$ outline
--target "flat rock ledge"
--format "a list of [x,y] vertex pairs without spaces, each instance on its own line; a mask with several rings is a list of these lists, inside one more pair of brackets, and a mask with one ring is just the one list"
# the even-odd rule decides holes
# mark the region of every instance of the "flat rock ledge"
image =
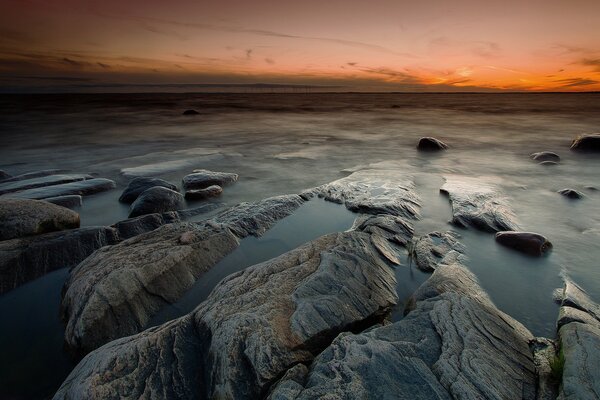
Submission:
[[394,271],[373,244],[370,233],[357,230],[326,235],[278,257],[230,275],[218,284],[206,300],[190,314],[133,336],[112,341],[87,355],[70,374],[56,394],[54,399],[91,398],[115,399],[124,397],[186,399],[193,398],[252,399],[264,397],[273,383],[296,365],[310,363],[341,331],[360,330],[381,320],[397,301]]
[[448,176],[440,191],[448,196],[451,204],[453,217],[451,223],[459,227],[473,227],[485,232],[514,231],[519,230],[515,214],[509,206],[507,198],[498,188],[479,179],[459,176]]
[[317,398],[342,399],[536,399],[537,376],[529,342],[534,338],[529,331],[514,319],[498,310],[479,286],[474,275],[457,261],[460,257],[451,252],[414,295],[413,309],[401,320],[392,324],[376,327],[359,334],[342,333],[310,365],[293,367],[274,387],[268,399],[313,399]]

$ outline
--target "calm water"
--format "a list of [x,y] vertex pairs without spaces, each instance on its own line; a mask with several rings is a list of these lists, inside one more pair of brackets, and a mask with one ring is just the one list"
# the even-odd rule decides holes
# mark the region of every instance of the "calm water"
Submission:
[[[146,94],[142,95],[78,95],[0,96],[0,168],[13,174],[47,168],[66,168],[78,173],[92,173],[118,181],[117,190],[86,197],[81,212],[83,225],[111,224],[126,217],[129,209],[116,201],[129,178],[125,176],[129,168],[158,171],[155,175],[177,183],[195,167],[240,173],[240,182],[226,188],[218,202],[225,206],[279,194],[294,193],[347,175],[345,169],[382,161],[393,162],[399,173],[413,176],[423,203],[422,218],[415,226],[417,234],[449,229],[450,204],[439,192],[445,175],[465,175],[496,183],[506,193],[523,229],[545,234],[555,245],[551,254],[543,258],[531,258],[496,245],[492,235],[458,229],[467,248],[468,267],[475,272],[497,306],[526,325],[534,334],[553,337],[557,309],[552,300],[552,290],[561,285],[561,276],[567,274],[586,289],[594,299],[600,300],[600,246],[600,193],[585,189],[586,185],[600,188],[600,156],[574,154],[567,149],[575,135],[600,131],[600,94],[230,94]],[[73,365],[62,352],[62,326],[58,318],[59,293],[68,271],[59,270],[0,297],[0,398],[10,394],[22,398],[49,396]],[[193,288],[178,304],[162,311],[154,323],[191,310],[225,274],[274,256],[324,233],[348,229],[354,216],[342,207],[317,200],[279,223],[261,239],[249,238]],[[400,319],[404,300],[428,276],[406,265],[395,268],[401,301],[393,316]],[[434,135],[452,146],[445,154],[418,154],[414,148],[419,136]],[[563,158],[560,165],[553,167],[538,166],[527,157],[531,151],[553,150]],[[569,201],[554,192],[565,187],[579,189],[587,195],[582,201]],[[201,112],[200,116],[184,117],[180,113],[191,107]],[[201,203],[189,202],[190,209]]]

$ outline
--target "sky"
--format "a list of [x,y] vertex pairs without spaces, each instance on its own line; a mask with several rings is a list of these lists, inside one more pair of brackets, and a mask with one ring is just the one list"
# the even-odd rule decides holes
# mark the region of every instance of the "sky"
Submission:
[[296,1],[278,0],[170,0],[0,0],[0,91],[117,91],[125,87],[181,88],[187,85],[239,85],[259,83],[314,86],[337,91],[405,91],[409,92],[504,91],[600,91],[600,0],[395,0],[310,0]]

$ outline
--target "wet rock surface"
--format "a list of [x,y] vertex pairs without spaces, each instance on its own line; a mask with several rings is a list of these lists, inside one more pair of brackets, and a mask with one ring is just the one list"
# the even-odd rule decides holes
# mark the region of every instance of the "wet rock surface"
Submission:
[[185,192],[185,198],[192,200],[203,200],[220,196],[223,191],[222,187],[218,185],[212,185],[203,189],[195,189],[189,190]]
[[236,182],[238,179],[238,174],[223,172],[217,172],[199,169],[193,171],[193,173],[185,176],[182,181],[183,186],[186,191],[197,189],[204,189],[210,186],[217,185],[221,187]]
[[540,162],[549,161],[557,163],[560,162],[560,156],[557,154],[553,152],[547,151],[544,151],[540,152],[533,153],[529,156],[535,161]]
[[69,209],[46,202],[37,200],[21,199],[4,199],[0,201],[0,240],[7,240],[21,237],[41,234],[61,230],[78,228],[80,224],[79,214]]
[[71,209],[77,208],[82,206],[82,196],[78,195],[66,195],[64,196],[59,196],[55,197],[45,198],[44,201],[64,207]]
[[533,256],[539,256],[543,255],[552,249],[552,243],[544,236],[536,233],[530,232],[505,231],[496,233],[495,238],[498,243],[502,245]]
[[566,188],[558,191],[558,193],[567,198],[575,200],[584,198],[585,196],[584,194],[574,189]]
[[52,175],[11,182],[0,183],[0,195],[9,193],[18,192],[24,190],[55,185],[86,180],[94,178],[90,175],[83,175],[79,174],[77,175]]
[[431,137],[424,137],[419,140],[417,145],[417,149],[421,151],[438,151],[447,149],[449,147],[445,143],[435,138]]
[[149,177],[138,177],[130,181],[128,185],[124,190],[120,197],[118,201],[130,204],[134,202],[144,191],[153,187],[163,187],[177,192],[178,190],[177,186],[170,183],[162,179]]
[[487,232],[510,231],[518,230],[516,217],[509,205],[506,197],[498,188],[479,179],[466,177],[448,176],[440,191],[448,196],[451,203],[453,217],[451,222],[455,225],[461,227],[472,227]]
[[571,145],[571,150],[579,151],[596,152],[600,151],[600,133],[596,133],[592,134],[585,134],[581,135],[574,139]]
[[179,192],[160,186],[155,186],[143,191],[132,204],[129,215],[130,218],[142,215],[156,213],[161,213],[178,210],[185,207],[184,198]]
[[1,197],[7,197],[37,199],[43,199],[53,197],[68,195],[80,195],[85,196],[113,189],[116,187],[115,182],[111,180],[103,178],[94,178],[85,180],[61,184],[30,189],[4,195]]
[[458,241],[459,237],[457,233],[450,231],[446,232],[432,232],[426,235],[421,236],[415,239],[411,250],[411,254],[418,268],[426,272],[433,272],[444,257],[447,254],[451,251],[455,251],[462,254],[467,249]]

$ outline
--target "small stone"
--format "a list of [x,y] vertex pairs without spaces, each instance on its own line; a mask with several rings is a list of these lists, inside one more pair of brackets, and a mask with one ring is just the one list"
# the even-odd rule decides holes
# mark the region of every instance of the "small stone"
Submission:
[[161,213],[178,210],[184,208],[185,205],[183,196],[180,193],[164,187],[156,186],[144,191],[134,202],[131,207],[129,218],[135,217],[146,214]]
[[189,116],[190,115],[197,115],[201,114],[197,111],[193,109],[187,109],[189,110],[185,110],[182,114],[183,115]]
[[539,152],[533,153],[529,156],[534,160],[539,162],[548,161],[552,161],[558,163],[560,160],[560,156],[557,154],[553,152],[547,151],[542,151],[544,152]]
[[592,134],[584,134],[579,136],[575,139],[573,141],[570,148],[571,150],[596,152],[600,151],[600,133],[596,133]]
[[203,189],[193,189],[185,192],[185,198],[189,200],[204,200],[206,199],[220,196],[223,191],[222,187],[218,185],[212,185],[208,187]]
[[496,241],[505,246],[524,253],[535,256],[540,256],[552,249],[552,244],[542,235],[536,233],[528,232],[505,231],[496,233]]
[[558,165],[558,162],[554,161],[547,160],[539,163],[539,165],[546,166],[553,166]]
[[236,182],[238,179],[238,174],[233,173],[209,171],[209,170],[198,169],[193,171],[193,173],[185,176],[182,181],[184,189],[187,191],[194,189],[204,189],[214,185],[222,186]]
[[443,142],[435,138],[431,137],[424,137],[419,140],[418,146],[417,144],[417,149],[423,151],[435,151],[444,150],[449,147]]
[[178,191],[178,187],[164,180],[156,178],[148,177],[137,177],[131,181],[121,195],[119,199],[120,203],[121,202],[132,204],[138,197],[142,193],[146,190],[152,187],[164,187],[174,191]]
[[582,193],[576,190],[568,188],[564,188],[566,189],[559,190],[558,193],[570,199],[580,199],[586,196]]

